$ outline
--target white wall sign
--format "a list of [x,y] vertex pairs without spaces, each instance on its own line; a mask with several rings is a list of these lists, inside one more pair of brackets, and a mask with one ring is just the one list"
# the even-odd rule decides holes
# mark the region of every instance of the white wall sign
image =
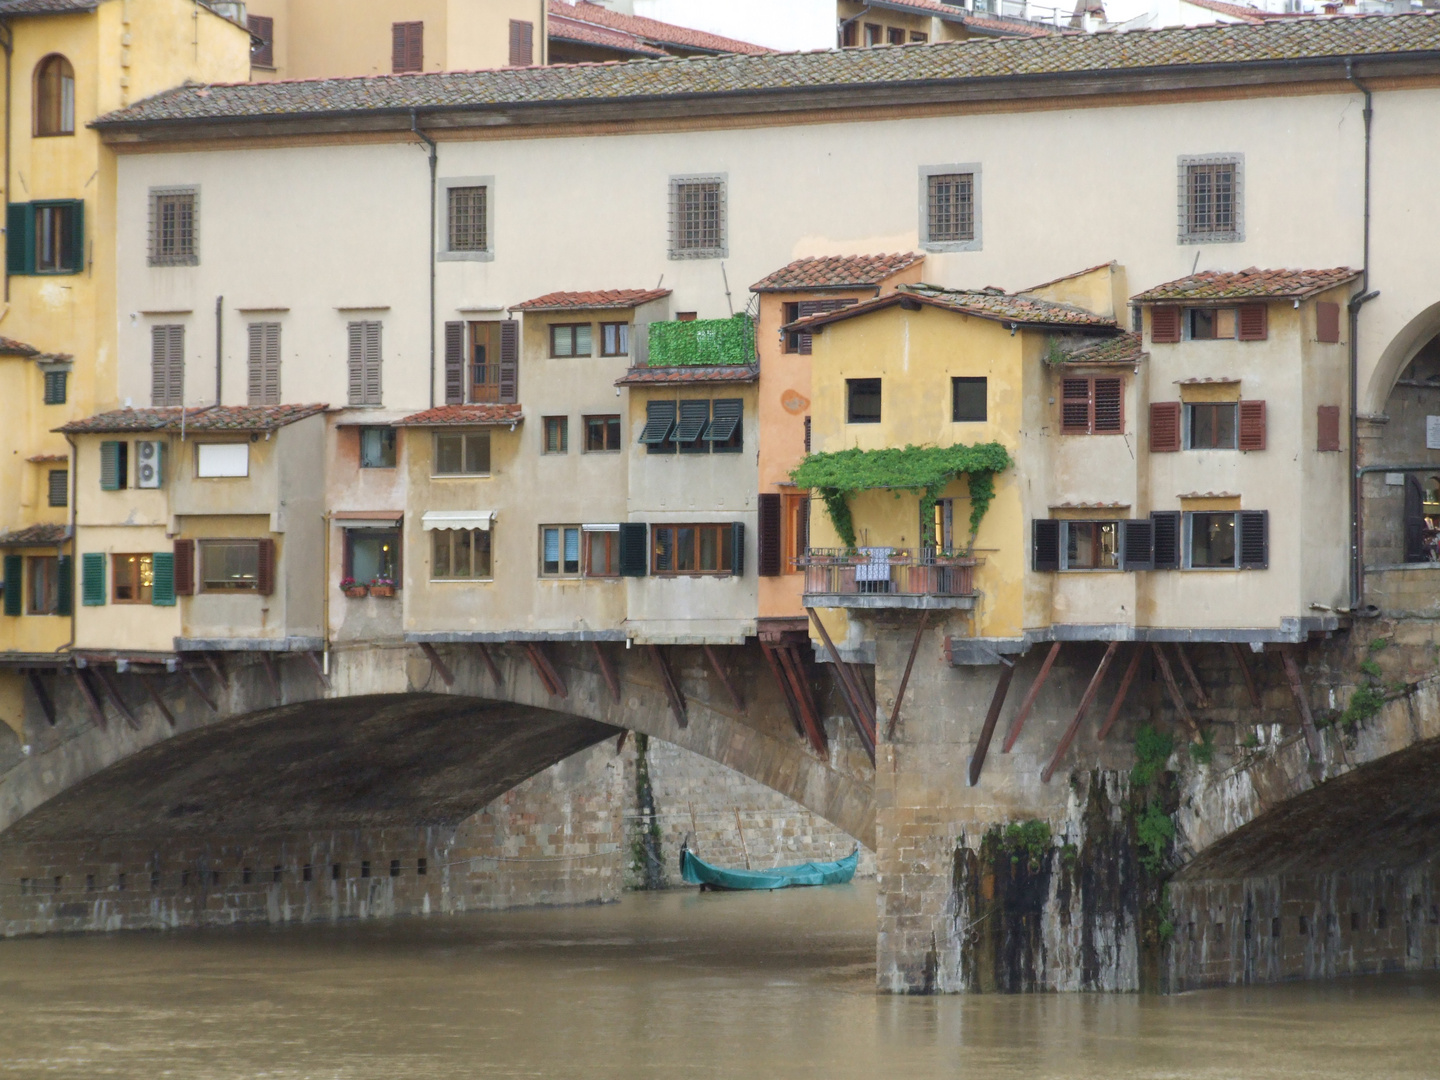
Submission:
[[199,443],[196,447],[196,475],[202,478],[225,477],[248,477],[248,443]]
[[1430,415],[1426,417],[1426,449],[1440,449],[1440,416]]

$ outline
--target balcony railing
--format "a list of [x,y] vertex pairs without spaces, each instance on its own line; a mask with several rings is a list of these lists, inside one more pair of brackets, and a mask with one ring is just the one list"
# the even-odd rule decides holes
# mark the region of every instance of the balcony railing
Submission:
[[894,548],[861,548],[854,552],[841,549],[811,549],[797,563],[805,570],[805,603],[812,606],[871,608],[903,607],[970,608],[975,600],[974,572],[981,559],[942,554],[930,549],[916,551]]

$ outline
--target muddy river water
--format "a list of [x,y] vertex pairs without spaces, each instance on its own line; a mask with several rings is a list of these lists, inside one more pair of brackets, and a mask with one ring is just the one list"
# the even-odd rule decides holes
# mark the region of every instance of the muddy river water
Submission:
[[867,884],[766,894],[631,894],[617,905],[369,923],[0,941],[0,1077],[215,1078],[700,1078],[721,1077],[908,1078],[1244,1078],[1440,1078],[1440,975],[1396,976],[1177,995],[896,998],[874,993],[874,885]]

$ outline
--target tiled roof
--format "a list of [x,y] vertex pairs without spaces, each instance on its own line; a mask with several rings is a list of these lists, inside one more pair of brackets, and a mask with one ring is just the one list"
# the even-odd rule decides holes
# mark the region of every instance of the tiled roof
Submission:
[[26,462],[37,464],[56,463],[68,461],[68,454],[64,453],[49,453],[47,454],[38,454],[27,457]]
[[628,309],[670,295],[670,289],[627,289],[613,290],[554,292],[537,297],[512,306],[510,311],[555,311],[609,309]]
[[0,17],[23,15],[43,15],[85,13],[95,10],[99,5],[100,0],[0,0]]
[[1112,329],[1117,325],[1114,319],[1098,315],[1075,306],[1006,293],[999,289],[971,290],[951,290],[929,285],[902,285],[896,292],[856,305],[798,320],[785,329],[807,329],[826,325],[899,304],[921,304],[968,315],[1021,325],[1038,325],[1087,329]]
[[668,384],[744,383],[752,383],[758,380],[758,367],[751,365],[731,365],[717,366],[688,365],[675,367],[635,367],[615,382],[616,386]]
[[6,533],[0,534],[0,546],[16,547],[21,546],[35,546],[61,543],[69,538],[68,527],[63,524],[37,524]]
[[1138,302],[1155,302],[1169,300],[1193,300],[1271,298],[1302,299],[1342,284],[1359,276],[1359,272],[1347,267],[1319,270],[1301,270],[1291,269],[1263,270],[1252,267],[1238,272],[1206,271],[1154,287],[1133,297]]
[[1187,4],[1250,23],[1258,23],[1277,16],[1246,5],[1225,2],[1225,0],[1183,0]]
[[216,432],[220,431],[253,432],[271,431],[325,411],[326,404],[293,404],[273,406],[213,406],[182,409],[178,407],[123,409],[100,414],[69,423],[55,430],[68,433],[106,433],[180,431],[183,425],[187,432]]
[[547,33],[550,41],[571,42],[611,49],[635,56],[658,57],[669,55],[663,49],[648,45],[633,35],[569,18],[558,16],[552,12],[547,25]]
[[[643,99],[685,109],[697,100],[756,92],[794,92],[811,108],[815,90],[949,83],[1100,73],[1110,89],[1126,72],[1152,77],[1162,71],[1255,63],[1278,69],[1290,61],[1413,55],[1440,52],[1440,11],[1402,14],[1273,20],[1255,26],[1232,24],[1121,33],[1061,34],[1025,39],[975,40],[906,47],[835,49],[805,53],[719,56],[479,71],[182,86],[167,90],[94,121],[99,128],[137,123],[334,116],[353,127],[357,113],[386,114],[407,122],[410,110],[500,111],[513,118],[516,106]],[[1003,90],[984,82],[985,93],[999,95]]]
[[751,291],[762,292],[876,286],[889,277],[923,259],[924,255],[916,253],[895,253],[894,254],[808,257],[794,261],[751,286]]
[[13,355],[29,357],[39,355],[40,350],[31,345],[8,337],[0,336],[0,355]]
[[958,4],[943,3],[938,0],[867,0],[866,7],[880,8],[936,17],[948,22],[962,24],[973,31],[984,34],[998,34],[1020,36],[1041,36],[1057,32],[1052,28],[1018,19],[1014,20],[994,16],[974,15]]
[[396,422],[396,426],[468,426],[514,424],[523,421],[522,407],[518,404],[481,404],[440,406],[414,414]]
[[1133,364],[1145,359],[1147,355],[1143,350],[1141,334],[1126,332],[1118,335],[1100,340],[1068,353],[1066,357],[1066,363],[1095,365],[1122,364]]
[[557,17],[596,25],[638,39],[638,43],[653,45],[668,45],[684,49],[718,53],[762,54],[772,51],[762,46],[648,18],[620,13],[585,0],[573,5],[556,0],[548,0],[548,11],[552,19]]

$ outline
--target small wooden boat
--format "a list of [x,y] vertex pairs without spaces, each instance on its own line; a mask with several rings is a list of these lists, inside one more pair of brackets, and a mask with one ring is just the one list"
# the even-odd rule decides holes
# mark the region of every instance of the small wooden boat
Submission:
[[733,890],[770,890],[798,886],[812,886],[849,883],[852,879],[858,863],[858,845],[850,855],[838,861],[813,862],[762,870],[725,869],[706,862],[689,850],[688,841],[681,848],[680,867],[683,880],[702,889]]

